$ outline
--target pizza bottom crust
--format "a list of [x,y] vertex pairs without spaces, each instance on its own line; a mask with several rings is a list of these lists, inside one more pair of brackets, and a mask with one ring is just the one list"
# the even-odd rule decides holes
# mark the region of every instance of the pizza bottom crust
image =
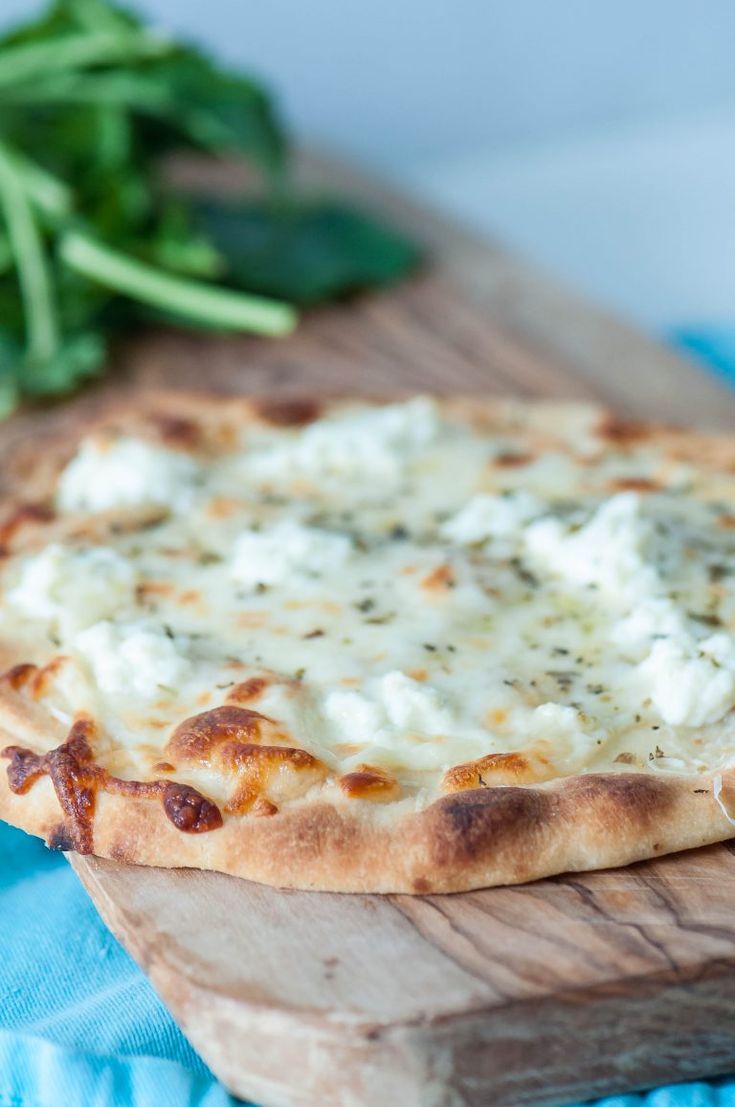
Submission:
[[[168,821],[159,803],[100,792],[93,824],[93,854],[121,862],[162,867],[189,867],[218,871],[271,885],[296,889],[362,893],[443,893],[525,882],[564,872],[609,868],[735,837],[735,826],[726,812],[735,810],[735,769],[723,773],[665,778],[639,773],[593,774],[567,778],[542,786],[481,788],[443,797],[422,810],[394,818],[369,802],[352,801],[340,806],[324,803],[296,803],[270,817],[236,816],[227,818],[221,829],[199,834],[182,833]],[[0,816],[12,824],[45,839],[52,848],[69,849],[72,839],[48,776],[40,780],[23,796],[12,793],[4,772],[0,774]]]

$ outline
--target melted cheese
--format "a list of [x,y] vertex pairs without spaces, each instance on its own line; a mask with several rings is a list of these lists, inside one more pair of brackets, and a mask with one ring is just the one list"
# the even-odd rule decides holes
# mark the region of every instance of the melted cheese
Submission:
[[[131,437],[92,437],[61,474],[56,500],[62,513],[93,513],[154,503],[167,510],[159,522],[110,534],[98,548],[50,546],[31,557],[10,557],[4,566],[0,633],[28,642],[33,661],[66,656],[52,709],[66,717],[91,703],[120,748],[161,750],[180,719],[226,702],[230,690],[256,677],[261,691],[248,706],[264,714],[281,738],[314,754],[334,778],[366,764],[394,774],[404,795],[425,796],[440,786],[443,772],[459,763],[519,750],[548,777],[598,770],[697,772],[735,759],[735,532],[718,522],[735,495],[735,477],[718,474],[713,496],[706,475],[689,466],[683,495],[680,462],[664,467],[653,446],[610,448],[584,422],[579,451],[561,437],[538,453],[532,429],[520,423],[497,434],[469,429],[441,417],[432,401],[421,399],[385,407],[349,405],[304,428],[249,427],[236,447],[218,457],[189,456]],[[631,478],[652,491],[614,491]]]

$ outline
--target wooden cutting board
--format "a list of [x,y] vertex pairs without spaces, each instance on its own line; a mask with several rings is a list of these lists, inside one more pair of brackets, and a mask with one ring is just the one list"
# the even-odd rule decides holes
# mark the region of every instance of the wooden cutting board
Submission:
[[[72,858],[73,865],[109,926],[139,961],[197,1050],[232,1091],[267,1107],[466,1107],[567,1103],[610,1092],[735,1069],[735,858],[728,844],[619,871],[561,877],[527,886],[445,897],[345,896],[276,891],[216,874],[137,869],[89,858]],[[340,167],[322,160],[305,168],[310,178],[347,188],[386,210],[426,241],[436,254],[430,273],[392,292],[315,315],[285,344],[156,335],[127,352],[117,380],[60,412],[16,420],[5,436],[18,439],[66,419],[78,419],[117,389],[170,385],[246,392],[308,389],[365,392],[423,389],[518,393],[526,396],[599,397],[630,413],[735,428],[735,397],[701,371],[582,303],[504,254]]]

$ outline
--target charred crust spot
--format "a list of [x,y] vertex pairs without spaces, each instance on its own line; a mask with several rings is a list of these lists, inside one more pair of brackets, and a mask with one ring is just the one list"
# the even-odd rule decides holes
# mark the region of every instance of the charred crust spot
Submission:
[[397,797],[400,791],[397,781],[382,769],[367,765],[363,765],[338,779],[339,786],[343,793],[352,799],[361,799],[383,801],[391,800]]
[[496,456],[493,460],[494,467],[505,468],[515,468],[527,466],[535,461],[535,454],[525,451],[505,451]]
[[614,444],[623,445],[641,441],[651,435],[651,428],[642,422],[623,418],[613,413],[607,413],[595,429],[598,436]]
[[282,398],[273,397],[258,400],[255,405],[256,413],[262,420],[275,426],[286,427],[304,426],[318,419],[321,413],[321,404],[313,398],[301,397],[286,397]]
[[577,807],[584,805],[597,809],[598,818],[609,826],[627,820],[645,828],[659,818],[662,812],[671,806],[675,796],[666,780],[648,777],[640,773],[622,773],[592,774],[571,778],[565,785],[566,793]]
[[262,724],[272,722],[265,716],[249,709],[233,705],[224,705],[185,719],[175,730],[167,745],[167,752],[180,759],[207,762],[215,749],[227,743],[242,742],[250,743],[260,740]]
[[163,792],[163,807],[166,815],[177,829],[186,833],[199,833],[211,831],[220,828],[223,822],[219,808],[195,789],[187,785],[168,781]]
[[417,877],[412,882],[413,891],[418,894],[428,894],[431,890],[431,886],[428,880],[423,877]]
[[431,821],[430,846],[433,863],[443,866],[472,863],[487,855],[489,850],[500,852],[510,847],[518,848],[520,834],[532,856],[533,838],[552,816],[556,802],[553,794],[535,789],[509,786],[483,789],[474,789],[438,800],[425,811]]
[[168,445],[190,451],[197,449],[201,444],[202,434],[200,426],[194,421],[190,419],[161,412],[152,414],[149,419],[160,435],[161,439]]
[[109,855],[112,860],[122,863],[128,863],[131,859],[128,849],[122,843],[114,843],[110,848]]
[[661,487],[660,483],[652,479],[640,476],[629,476],[616,478],[609,482],[609,487],[611,491],[628,491],[644,493],[657,491]]
[[75,850],[75,841],[73,836],[69,831],[65,824],[61,823],[50,832],[47,842],[48,847],[52,850],[63,852],[71,852]]

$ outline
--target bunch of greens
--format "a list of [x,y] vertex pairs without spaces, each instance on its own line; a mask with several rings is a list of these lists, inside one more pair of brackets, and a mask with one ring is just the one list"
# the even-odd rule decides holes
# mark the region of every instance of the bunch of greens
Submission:
[[[275,336],[288,334],[297,320],[295,305],[305,305],[399,278],[417,262],[417,249],[403,238],[341,202],[300,199],[288,183],[288,144],[269,97],[252,79],[223,70],[196,49],[159,34],[129,12],[104,0],[56,0],[44,16],[0,38],[0,413],[11,411],[21,398],[61,395],[103,368],[111,336],[153,319]],[[259,197],[238,203],[195,199],[167,187],[160,171],[162,158],[184,151],[244,159],[259,171]]]

